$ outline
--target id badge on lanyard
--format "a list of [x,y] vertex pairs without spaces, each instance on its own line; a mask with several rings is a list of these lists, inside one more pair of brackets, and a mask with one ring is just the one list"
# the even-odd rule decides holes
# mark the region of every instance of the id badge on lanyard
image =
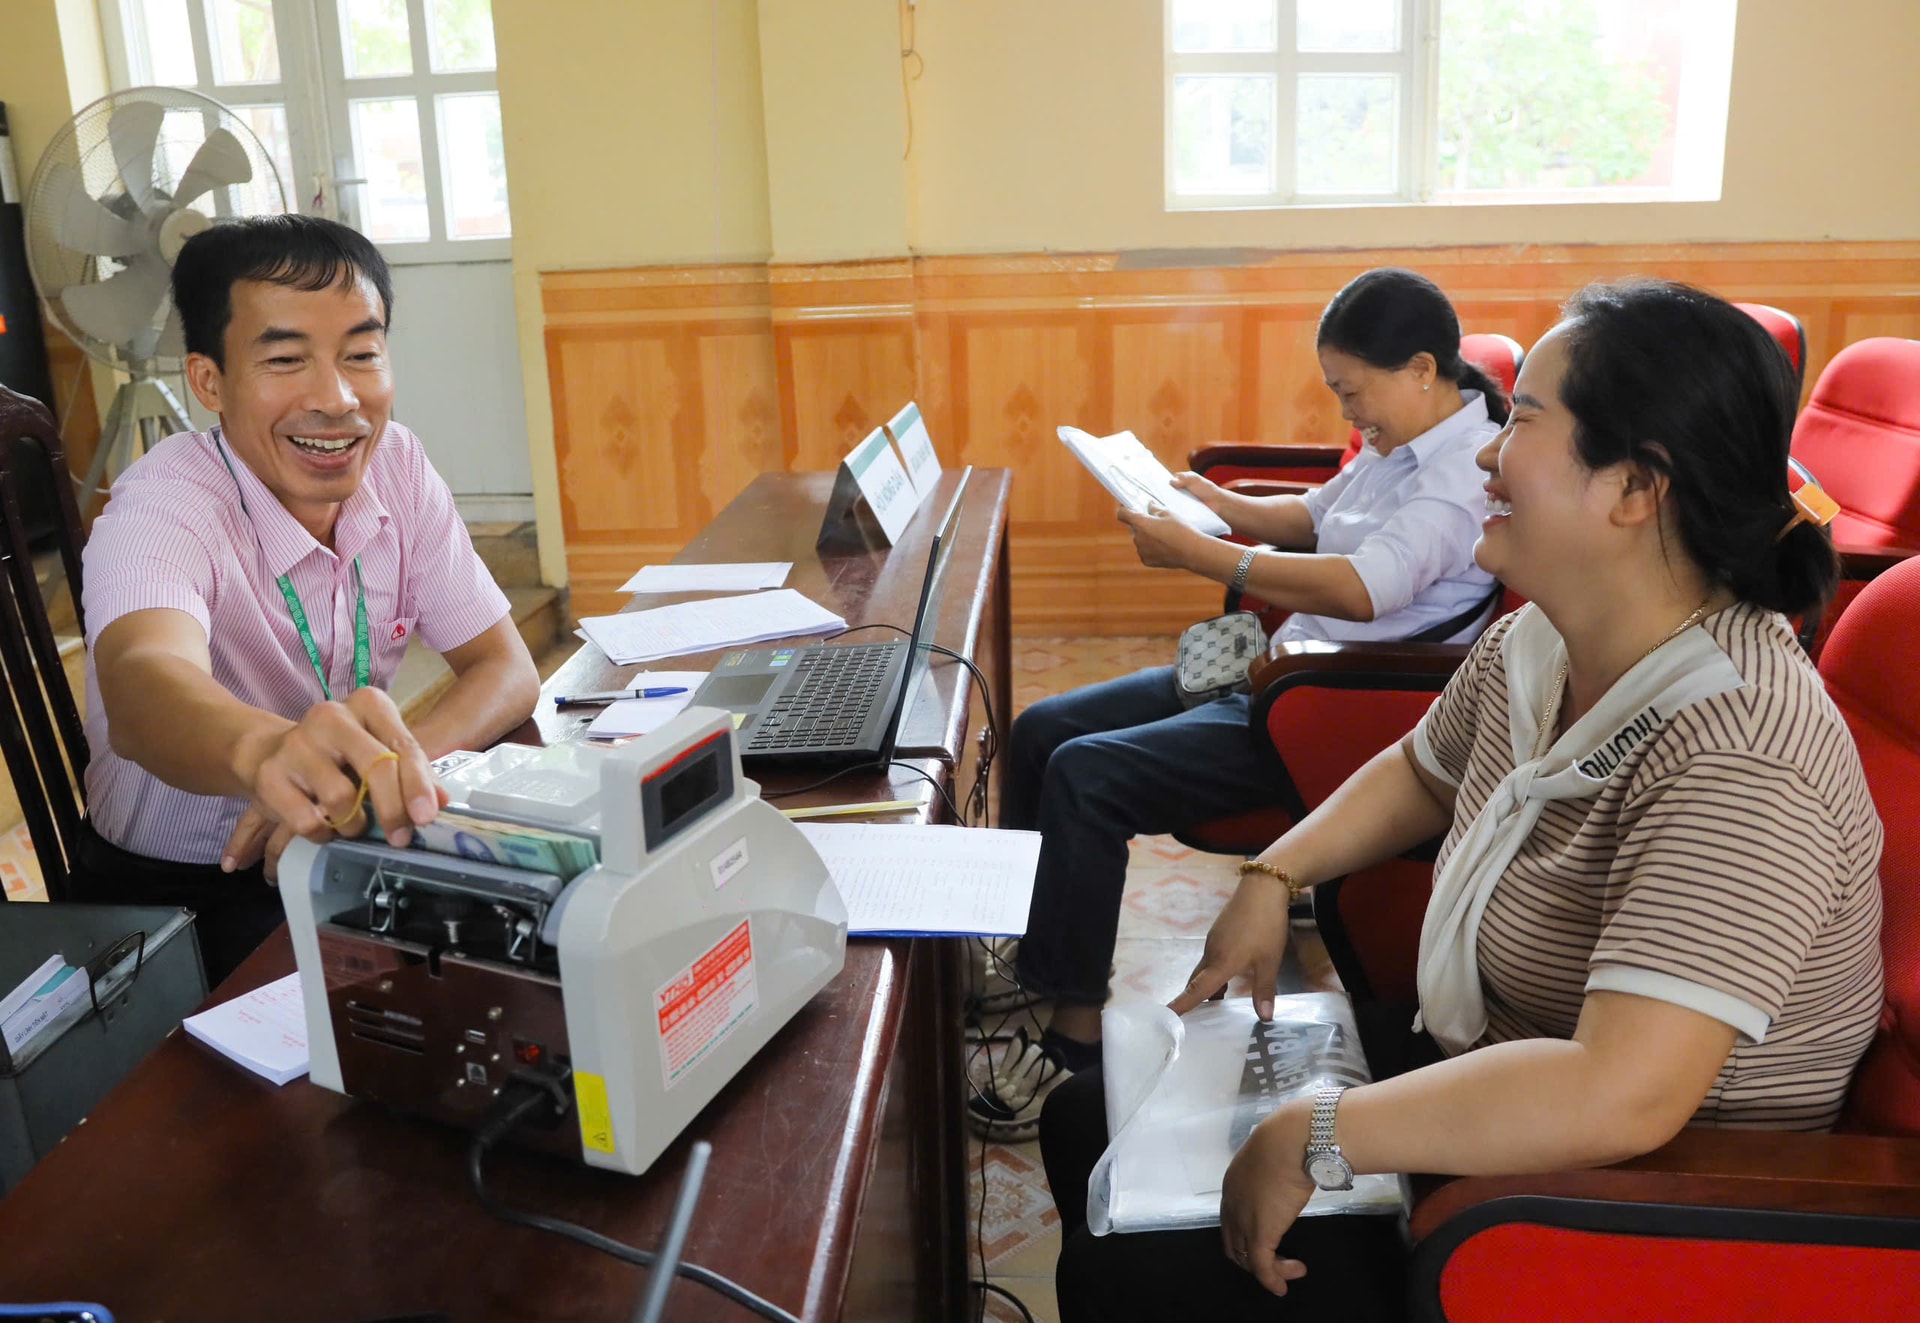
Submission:
[[[371,684],[371,658],[370,633],[360,556],[355,556],[353,564],[356,588],[354,636],[353,689],[363,688]],[[311,631],[307,615],[288,575],[282,574],[276,581],[325,698],[329,702],[333,698],[323,659]],[[235,484],[242,510],[251,525],[252,521],[237,474],[226,454],[224,443],[216,437],[216,447]]]

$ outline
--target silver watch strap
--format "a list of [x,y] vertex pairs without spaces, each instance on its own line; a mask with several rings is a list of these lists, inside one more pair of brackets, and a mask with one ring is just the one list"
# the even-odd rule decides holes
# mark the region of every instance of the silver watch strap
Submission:
[[1327,1084],[1316,1093],[1310,1118],[1310,1127],[1307,1153],[1336,1150],[1334,1135],[1337,1105],[1345,1090],[1344,1086]]
[[1230,586],[1236,592],[1244,592],[1247,585],[1247,578],[1255,558],[1262,548],[1257,545],[1248,547],[1238,564],[1232,577]]

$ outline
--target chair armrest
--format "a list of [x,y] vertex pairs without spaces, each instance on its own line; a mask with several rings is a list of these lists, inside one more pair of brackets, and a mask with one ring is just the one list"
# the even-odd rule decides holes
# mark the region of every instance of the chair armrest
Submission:
[[1267,497],[1285,495],[1305,496],[1323,484],[1316,483],[1243,478],[1229,480],[1223,486],[1234,493],[1254,497]]
[[1914,549],[1904,548],[1835,545],[1841,564],[1841,579],[1846,580],[1870,581],[1886,570],[1920,553]]
[[1188,466],[1194,471],[1203,473],[1209,468],[1224,465],[1260,467],[1295,467],[1318,466],[1331,469],[1337,467],[1346,449],[1346,444],[1214,442],[1197,447],[1189,453]]
[[1507,1177],[1418,1178],[1410,1229],[1416,1242],[1433,1234],[1448,1220],[1477,1205],[1499,1197],[1526,1196],[1624,1203],[1760,1209],[1920,1219],[1920,1140],[1863,1135],[1689,1128],[1660,1149],[1623,1163],[1601,1168]]
[[1468,645],[1443,643],[1294,641],[1271,644],[1267,658],[1250,663],[1248,671],[1255,699],[1273,688],[1321,681],[1343,688],[1412,689],[1438,691],[1466,657]]

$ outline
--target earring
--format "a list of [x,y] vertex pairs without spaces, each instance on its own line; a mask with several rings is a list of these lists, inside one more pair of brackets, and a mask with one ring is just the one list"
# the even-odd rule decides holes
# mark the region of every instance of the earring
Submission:
[[1426,392],[1430,390],[1430,383],[1425,383],[1422,387],[1423,392]]

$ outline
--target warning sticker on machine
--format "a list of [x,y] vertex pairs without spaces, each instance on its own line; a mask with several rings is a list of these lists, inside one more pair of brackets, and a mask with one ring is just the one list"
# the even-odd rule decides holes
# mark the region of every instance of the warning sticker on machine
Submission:
[[756,1006],[756,986],[749,921],[744,920],[730,933],[654,994],[665,1086],[671,1088],[731,1032]]

